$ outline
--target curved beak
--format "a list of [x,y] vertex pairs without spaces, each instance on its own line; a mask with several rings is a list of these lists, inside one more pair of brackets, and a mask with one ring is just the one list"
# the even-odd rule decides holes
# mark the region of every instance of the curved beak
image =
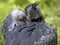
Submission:
[[37,1],[33,4],[40,5],[38,4],[42,1]]

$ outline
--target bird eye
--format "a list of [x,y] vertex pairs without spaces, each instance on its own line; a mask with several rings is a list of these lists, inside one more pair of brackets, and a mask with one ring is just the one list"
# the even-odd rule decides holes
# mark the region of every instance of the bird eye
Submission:
[[19,18],[18,16],[17,18]]

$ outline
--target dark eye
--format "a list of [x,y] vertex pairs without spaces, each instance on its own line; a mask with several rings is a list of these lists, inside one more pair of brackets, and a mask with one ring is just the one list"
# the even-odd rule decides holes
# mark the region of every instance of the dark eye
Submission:
[[16,24],[13,25],[16,26]]
[[18,17],[17,17],[18,19],[20,18]]
[[33,7],[34,11],[36,11],[38,9],[35,7]]

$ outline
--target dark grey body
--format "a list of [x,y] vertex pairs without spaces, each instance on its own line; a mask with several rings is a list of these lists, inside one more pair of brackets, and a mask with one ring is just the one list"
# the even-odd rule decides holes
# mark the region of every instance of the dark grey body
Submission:
[[12,29],[12,25],[11,25],[13,22],[12,16],[10,14],[8,17],[7,15],[6,21],[5,19],[2,26],[2,30],[4,38],[5,38],[9,29],[9,25]]
[[13,9],[15,10],[12,10],[10,14],[5,20],[3,23],[2,28],[2,30],[4,38],[8,35],[6,34],[11,31],[12,29],[13,31],[13,28],[17,25],[24,25],[22,24],[26,23],[27,19],[26,18],[26,14],[22,11],[17,9]]
[[[35,8],[35,4],[33,4],[33,8],[32,9],[31,7],[29,11],[27,11],[29,8],[28,6],[25,11],[27,12],[25,12],[27,15],[27,20],[31,22],[26,23],[28,24],[19,25],[15,26],[12,31],[8,32],[8,33],[5,39],[5,44],[3,45],[57,45],[57,34],[56,30],[51,27],[50,25],[46,24],[43,18],[43,17],[40,12],[38,8],[38,10],[35,10],[36,6]],[[31,6],[31,5],[30,4],[30,6]],[[31,14],[33,15],[30,15]]]
[[29,26],[23,25],[25,26],[18,26],[13,29],[15,30],[13,30],[8,34],[6,39],[5,40],[5,45],[57,45],[57,33],[52,27],[47,24],[43,23],[32,22],[28,24],[27,25]]

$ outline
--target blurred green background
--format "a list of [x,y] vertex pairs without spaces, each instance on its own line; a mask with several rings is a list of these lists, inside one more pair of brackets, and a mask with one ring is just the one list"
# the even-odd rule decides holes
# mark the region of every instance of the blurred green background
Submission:
[[46,23],[50,24],[50,25],[56,29],[57,29],[58,36],[57,40],[58,38],[58,45],[60,45],[60,12],[59,14],[60,10],[60,0],[0,0],[0,45],[3,45],[4,43],[4,39],[2,35],[1,27],[3,23],[4,19],[6,19],[6,17],[10,14],[11,10],[16,8],[19,9],[24,10],[26,6],[37,1],[41,1],[39,5],[41,12],[45,19]]

